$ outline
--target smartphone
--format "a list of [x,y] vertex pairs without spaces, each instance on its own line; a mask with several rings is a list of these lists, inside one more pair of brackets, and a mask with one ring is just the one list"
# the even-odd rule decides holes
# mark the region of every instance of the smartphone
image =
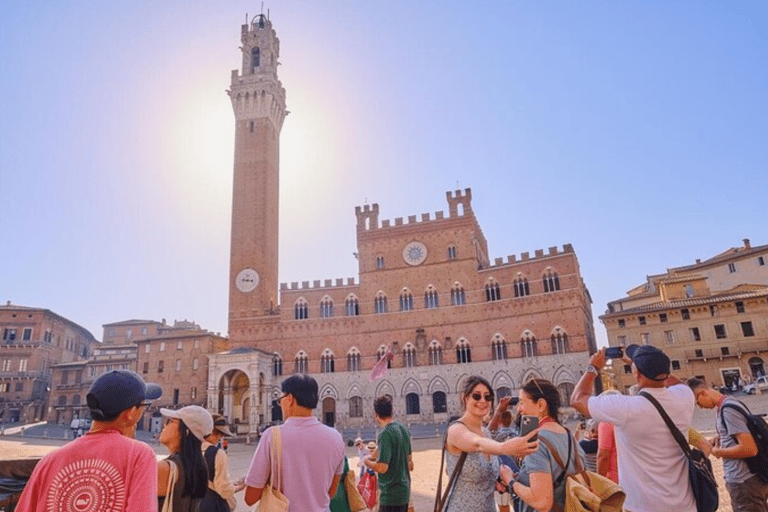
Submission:
[[[530,415],[523,415],[521,418],[521,437],[524,437],[534,430],[538,428],[539,422],[538,417]],[[535,435],[529,440],[534,442],[537,438],[537,435]]]
[[608,347],[605,354],[607,359],[619,359],[623,357],[623,351],[622,347]]

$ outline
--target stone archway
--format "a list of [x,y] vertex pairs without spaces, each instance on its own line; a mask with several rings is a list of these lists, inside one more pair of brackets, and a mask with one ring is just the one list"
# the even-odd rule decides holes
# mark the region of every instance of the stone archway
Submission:
[[247,374],[237,368],[224,373],[219,382],[218,410],[227,420],[231,424],[250,424],[250,419],[248,415],[250,406],[250,380]]
[[335,423],[336,409],[336,400],[332,397],[327,397],[322,400],[322,415],[323,423],[330,427],[334,427]]

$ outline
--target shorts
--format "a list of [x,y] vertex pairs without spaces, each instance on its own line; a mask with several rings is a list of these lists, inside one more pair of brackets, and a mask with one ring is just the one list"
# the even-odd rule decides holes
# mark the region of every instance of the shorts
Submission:
[[499,493],[498,491],[494,491],[494,496],[495,502],[497,506],[510,506],[510,494],[506,492],[504,493]]

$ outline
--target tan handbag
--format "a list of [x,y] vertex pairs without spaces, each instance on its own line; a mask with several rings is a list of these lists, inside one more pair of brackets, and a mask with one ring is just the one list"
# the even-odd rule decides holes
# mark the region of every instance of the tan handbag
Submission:
[[279,426],[270,428],[270,459],[272,463],[269,480],[264,488],[260,499],[255,510],[261,512],[287,512],[289,507],[289,500],[281,493],[281,455],[282,449],[281,434]]
[[355,472],[351,469],[347,471],[344,481],[344,484],[350,509],[353,512],[358,512],[369,509],[366,504],[357,488],[354,481],[355,477]]

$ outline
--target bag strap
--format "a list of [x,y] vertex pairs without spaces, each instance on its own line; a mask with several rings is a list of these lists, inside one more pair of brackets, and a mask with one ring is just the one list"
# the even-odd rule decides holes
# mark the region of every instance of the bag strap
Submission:
[[[444,469],[445,456],[447,441],[447,437],[448,433],[446,428],[446,432],[443,439],[441,459],[441,465],[437,485],[437,490],[434,507],[434,512],[442,512],[452,491],[452,489],[463,467],[467,456],[467,452],[462,452],[452,473],[449,479],[448,484],[441,496],[442,486],[442,477]],[[460,423],[466,427],[466,424],[460,421],[457,421],[449,425],[449,427],[455,423]]]
[[214,481],[215,477],[215,459],[218,448],[214,445],[210,445],[206,450],[204,456],[208,471],[209,481]]
[[279,426],[272,427],[270,439],[270,460],[272,461],[274,470],[270,477],[272,487],[282,492],[280,485],[281,479],[281,454],[282,450],[281,431]]
[[166,491],[161,512],[172,512],[173,508],[173,491],[175,487],[178,476],[178,470],[176,465],[172,460],[167,460],[169,467],[169,472]]
[[748,420],[752,414],[747,407],[747,406],[739,401],[737,401],[737,404],[731,403],[725,403],[721,406],[720,411],[720,417],[725,428],[727,435],[728,431],[728,426],[723,417],[723,409],[727,408],[731,408],[739,412],[744,418]]
[[683,435],[662,407],[654,397],[646,392],[640,392],[639,395],[647,399],[652,403],[664,420],[671,432],[673,436],[689,459],[691,456],[691,449]]
[[567,474],[567,469],[570,464],[572,452],[572,443],[570,431],[566,429],[568,438],[568,455],[567,462],[564,464],[559,454],[553,445],[547,440],[543,436],[539,436],[539,440],[547,447],[552,457],[558,465],[563,469],[562,473],[553,482],[553,489],[560,485]]

